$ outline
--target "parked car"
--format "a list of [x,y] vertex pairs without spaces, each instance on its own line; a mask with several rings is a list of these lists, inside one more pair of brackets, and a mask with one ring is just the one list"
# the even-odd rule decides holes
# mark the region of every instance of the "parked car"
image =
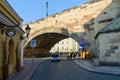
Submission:
[[60,61],[60,56],[57,54],[51,54],[51,58],[50,56],[51,62],[54,61]]

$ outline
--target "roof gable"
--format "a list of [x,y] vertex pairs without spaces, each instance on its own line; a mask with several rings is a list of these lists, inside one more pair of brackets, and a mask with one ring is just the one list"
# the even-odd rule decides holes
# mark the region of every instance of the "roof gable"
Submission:
[[120,31],[120,15],[116,17],[113,21],[108,24],[96,34],[95,38],[97,38],[97,37],[100,33],[104,33],[115,32]]

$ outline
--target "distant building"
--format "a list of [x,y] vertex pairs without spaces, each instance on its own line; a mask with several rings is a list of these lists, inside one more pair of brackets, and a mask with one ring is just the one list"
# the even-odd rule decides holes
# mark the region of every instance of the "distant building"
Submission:
[[50,51],[51,53],[58,52],[78,52],[79,50],[79,46],[78,42],[72,39],[72,38],[69,38],[65,39],[61,41],[60,41],[54,45]]

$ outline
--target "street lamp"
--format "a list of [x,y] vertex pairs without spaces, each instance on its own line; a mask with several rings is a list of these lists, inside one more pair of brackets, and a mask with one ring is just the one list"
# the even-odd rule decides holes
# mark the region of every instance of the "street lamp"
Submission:
[[30,33],[31,28],[30,28],[28,24],[27,27],[25,29],[26,35],[27,33],[27,39],[28,37],[28,36]]
[[48,2],[46,2],[46,18],[48,15]]
[[25,39],[27,39],[30,33],[31,28],[30,28],[28,24],[26,28],[25,26],[25,33],[20,37],[21,39],[21,67],[25,66],[24,65],[24,58],[23,60],[24,54],[24,45],[23,47]]

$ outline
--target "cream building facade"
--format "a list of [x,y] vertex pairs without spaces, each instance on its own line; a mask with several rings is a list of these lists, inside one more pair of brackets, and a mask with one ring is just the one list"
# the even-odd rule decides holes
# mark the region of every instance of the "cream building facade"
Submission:
[[77,41],[76,41],[71,38],[66,38],[68,39],[64,39],[60,41],[53,46],[50,51],[50,53],[60,52],[64,53],[71,52],[78,52],[80,47]]

